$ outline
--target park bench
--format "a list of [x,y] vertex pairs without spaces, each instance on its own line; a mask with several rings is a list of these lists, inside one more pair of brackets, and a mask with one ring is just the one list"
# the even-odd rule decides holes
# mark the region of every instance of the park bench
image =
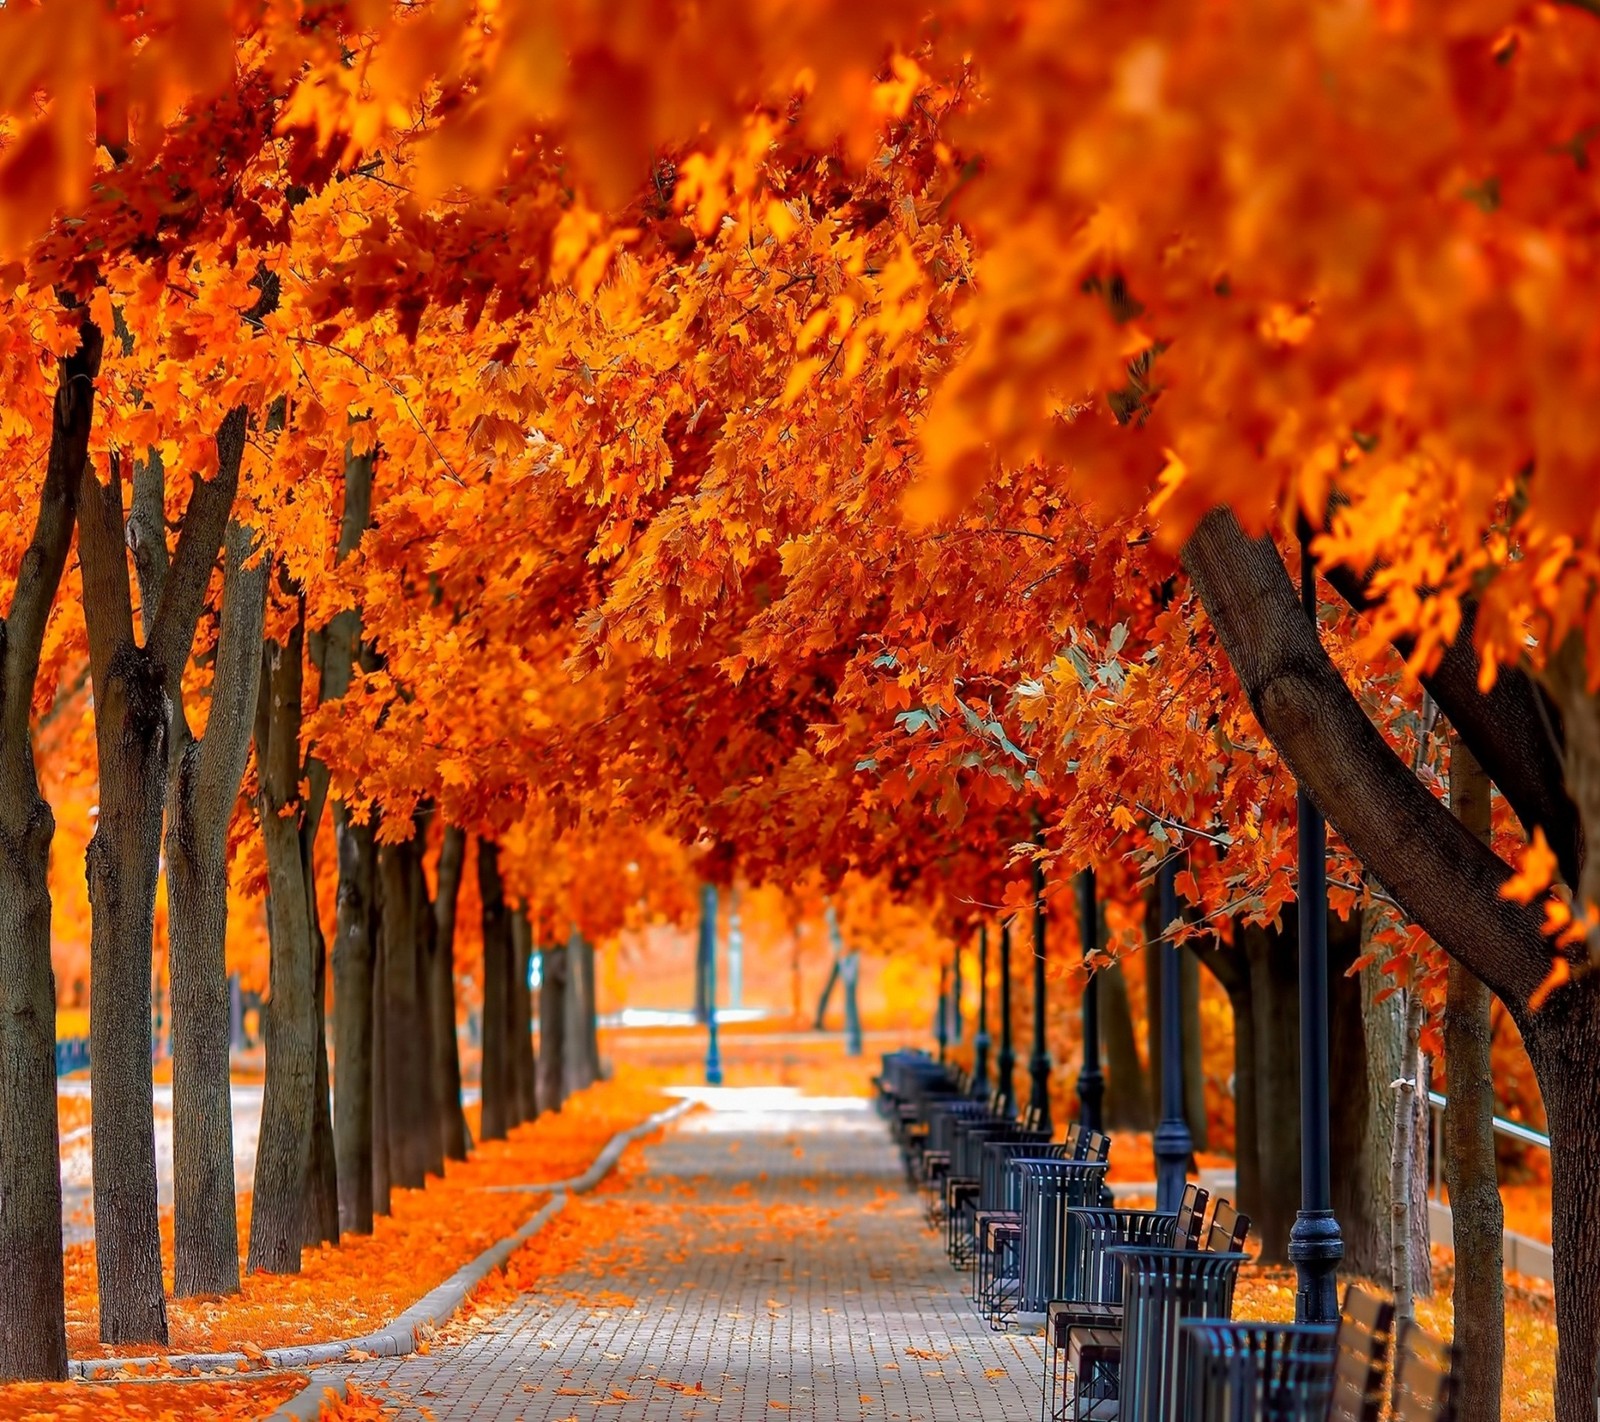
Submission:
[[970,1124],[959,1135],[951,1170],[945,1181],[946,1252],[954,1267],[965,1272],[971,1268],[975,1251],[974,1230],[986,1179],[1013,1157],[1076,1157],[1081,1131],[1075,1123],[1069,1127],[1062,1142],[1052,1142],[1047,1132],[1025,1124],[998,1121],[984,1125]]
[[1018,1323],[1032,1324],[1042,1321],[1048,1300],[1059,1292],[1064,1268],[1063,1241],[1068,1210],[1094,1204],[1101,1198],[1107,1166],[1102,1143],[1099,1159],[1029,1158],[1013,1159],[1009,1166],[1020,1178],[1021,1200],[1017,1220],[988,1220],[983,1231],[979,1308],[992,1329],[999,1331]]
[[1175,1411],[1187,1381],[1185,1337],[1179,1327],[1185,1319],[1228,1319],[1250,1221],[1226,1201],[1217,1200],[1202,1248],[1137,1243],[1108,1246],[1104,1254],[1123,1269],[1122,1300],[1094,1304],[1068,1317],[1065,1366],[1072,1388],[1065,1415],[1075,1419],[1115,1419],[1119,1422],[1165,1422]]
[[1068,1212],[1064,1296],[1052,1300],[1047,1307],[1045,1332],[1047,1353],[1042,1412],[1043,1422],[1062,1422],[1070,1415],[1072,1396],[1067,1360],[1071,1326],[1076,1322],[1087,1326],[1121,1321],[1123,1268],[1109,1250],[1117,1246],[1146,1244],[1170,1248],[1199,1249],[1210,1192],[1193,1182],[1188,1182],[1176,1212],[1102,1208],[1075,1209]]
[[1451,1350],[1408,1319],[1393,1331],[1393,1305],[1353,1284],[1347,1291],[1338,1328],[1246,1322],[1189,1321],[1181,1326],[1189,1341],[1185,1422],[1376,1422],[1383,1410],[1385,1377],[1392,1371],[1394,1381],[1389,1412],[1390,1422],[1453,1422],[1454,1406],[1451,1391]]

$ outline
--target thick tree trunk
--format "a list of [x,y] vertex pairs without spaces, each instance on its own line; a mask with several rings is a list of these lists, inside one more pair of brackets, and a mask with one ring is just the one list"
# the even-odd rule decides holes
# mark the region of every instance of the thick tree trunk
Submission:
[[461,1075],[454,989],[454,952],[457,905],[465,857],[466,833],[458,826],[445,827],[437,872],[437,892],[434,904],[434,944],[430,959],[430,1001],[434,1066],[434,1092],[439,1118],[441,1152],[446,1159],[466,1160],[469,1144],[461,1096]]
[[156,1191],[150,1002],[155,900],[160,857],[171,710],[162,663],[154,651],[134,640],[123,531],[122,481],[117,467],[103,487],[86,460],[80,496],[80,553],[84,569],[84,605],[90,636],[98,765],[98,817],[85,859],[91,908],[91,1014],[93,1189],[101,1341],[166,1343],[167,1329]]
[[47,874],[55,820],[38,787],[29,717],[43,639],[70,545],[81,470],[86,458],[102,344],[99,329],[86,319],[80,320],[80,350],[60,362],[46,474],[32,539],[21,563],[7,619],[0,626],[0,1122],[0,1259],[5,1260],[5,1287],[0,1290],[0,1379],[61,1379],[67,1368],[55,1050],[55,987],[51,963],[51,901]]
[[564,1096],[568,1010],[568,951],[565,945],[546,945],[542,951],[542,967],[538,1005],[540,1033],[538,1100],[544,1111],[560,1112]]
[[340,1223],[344,1230],[367,1235],[373,1228],[373,957],[372,924],[375,860],[372,825],[353,822],[342,801],[333,807],[339,867],[336,933],[333,955],[335,1076],[334,1131],[338,1173]]
[[592,967],[592,950],[586,939],[574,928],[565,950],[567,973],[565,993],[566,1009],[566,1025],[564,1037],[564,1083],[566,1096],[585,1090],[595,1079],[591,1055],[593,1014],[592,1003],[592,984],[588,975]]
[[518,1121],[512,1061],[512,1007],[511,996],[512,960],[511,923],[498,864],[498,849],[491,841],[478,840],[478,870],[482,916],[483,965],[482,980],[481,1139],[501,1140]]
[[[1373,1278],[1392,1289],[1391,1216],[1391,1151],[1394,1128],[1395,1093],[1391,1087],[1400,1070],[1404,1036],[1398,995],[1379,999],[1394,981],[1375,962],[1360,969],[1361,1028],[1365,1049],[1365,1067],[1359,1082],[1344,1072],[1348,1092],[1358,1093],[1359,1116],[1352,1168],[1356,1199],[1371,1202],[1371,1208],[1348,1220],[1340,1215],[1345,1247],[1343,1266],[1351,1274]],[[1363,956],[1382,918],[1375,906],[1363,915]]]
[[258,809],[267,858],[271,995],[265,1010],[266,1080],[256,1165],[247,1267],[253,1271],[292,1273],[300,1271],[306,1185],[311,1160],[318,1075],[315,964],[300,833],[294,814],[299,798],[304,619],[303,604],[285,645],[268,644],[257,718]]
[[1149,1077],[1139,1054],[1126,981],[1120,963],[1113,963],[1099,971],[1101,1025],[1106,1069],[1105,1118],[1109,1130],[1144,1131],[1151,1127]]
[[1194,1146],[1198,1150],[1209,1149],[1209,1118],[1207,1109],[1201,1031],[1199,965],[1195,951],[1191,950],[1179,956],[1181,1001],[1184,1026],[1183,1042],[1185,1106]]
[[[1453,1297],[1458,1385],[1455,1390],[1459,1422],[1499,1422],[1503,1379],[1505,1339],[1504,1212],[1499,1190],[1493,1122],[1495,1099],[1492,1060],[1491,993],[1465,967],[1453,961],[1448,966],[1444,1034],[1447,1104],[1443,1121],[1442,1155],[1451,1208],[1455,1264]],[[1452,733],[1449,784],[1451,807],[1457,818],[1481,840],[1489,840],[1491,802],[1489,780],[1461,737]]]
[[511,928],[512,950],[512,972],[508,996],[511,1007],[510,1049],[512,1081],[518,1121],[533,1121],[540,1108],[537,1077],[537,1067],[532,1040],[532,1003],[530,983],[530,968],[534,948],[532,930],[526,910],[519,910],[512,915]]

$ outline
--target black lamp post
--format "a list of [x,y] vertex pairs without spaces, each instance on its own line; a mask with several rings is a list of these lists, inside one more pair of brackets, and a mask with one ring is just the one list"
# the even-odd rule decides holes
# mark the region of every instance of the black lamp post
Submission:
[[990,1040],[988,1032],[987,981],[988,955],[988,935],[986,922],[979,925],[979,1012],[976,1032],[974,1038],[974,1074],[973,1087],[974,1095],[980,1098],[987,1096],[990,1088],[988,1072],[988,1059]]
[[1178,957],[1180,949],[1170,933],[1178,915],[1175,884],[1177,858],[1169,853],[1158,871],[1158,904],[1166,945],[1151,957],[1158,966],[1162,1022],[1161,1100],[1163,1113],[1154,1135],[1154,1153],[1157,1164],[1157,1210],[1175,1212],[1181,1201],[1193,1144],[1185,1113],[1183,1073],[1181,978]]
[[999,1089],[1001,1093],[1000,1114],[1011,1117],[1015,1112],[1014,1074],[1015,1062],[1012,1037],[1011,1006],[1011,922],[1006,918],[1001,925],[999,949],[1000,965],[1000,1038],[996,1064]]
[[[1036,1115],[1036,1128],[1048,1134],[1053,1131],[1049,1098],[1049,1078],[1051,1063],[1047,1048],[1046,915],[1044,898],[1045,880],[1043,863],[1035,857],[1032,868],[1034,894],[1033,921],[1034,956],[1033,963],[1033,1040],[1030,1064],[1031,1087],[1030,1106]],[[1036,832],[1035,843],[1042,847],[1042,832]]]
[[702,891],[701,951],[703,955],[707,1000],[707,1017],[708,1035],[705,1068],[705,1078],[708,1085],[721,1086],[723,1079],[719,1050],[716,999],[716,949],[718,910],[718,890],[714,884],[705,884]]
[[[1301,1207],[1291,1229],[1288,1252],[1297,1269],[1296,1320],[1303,1323],[1334,1323],[1339,1319],[1335,1272],[1344,1252],[1341,1229],[1331,1207],[1331,1164],[1329,1086],[1329,1011],[1327,957],[1327,910],[1324,820],[1302,786],[1297,791],[1299,854],[1298,902],[1302,1183]],[[1302,606],[1316,631],[1317,621],[1314,565],[1302,538]]]
[[946,1060],[948,1040],[948,969],[946,964],[941,960],[939,971],[939,982],[935,1024],[935,1036],[938,1054],[938,1061],[942,1066]]
[[1082,996],[1083,1065],[1078,1078],[1077,1093],[1080,1103],[1080,1125],[1084,1130],[1103,1131],[1104,1078],[1100,1063],[1098,1003],[1098,976],[1088,969],[1091,957],[1098,947],[1098,917],[1095,877],[1093,868],[1085,868],[1078,876],[1077,891],[1082,953],[1086,973]]

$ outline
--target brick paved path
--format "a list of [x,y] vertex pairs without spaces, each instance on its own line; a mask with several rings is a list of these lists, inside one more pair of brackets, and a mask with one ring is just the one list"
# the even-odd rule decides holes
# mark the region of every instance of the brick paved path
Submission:
[[412,1419],[454,1422],[777,1422],[787,1413],[834,1422],[1030,1422],[1039,1415],[1041,1365],[1038,1339],[991,1334],[974,1313],[904,1184],[883,1124],[865,1102],[816,1100],[764,1090],[708,1093],[713,1109],[689,1115],[655,1148],[625,1191],[568,1203],[590,1240],[597,1226],[615,1231],[557,1277],[546,1278],[460,1342],[416,1358],[365,1365],[353,1379]]

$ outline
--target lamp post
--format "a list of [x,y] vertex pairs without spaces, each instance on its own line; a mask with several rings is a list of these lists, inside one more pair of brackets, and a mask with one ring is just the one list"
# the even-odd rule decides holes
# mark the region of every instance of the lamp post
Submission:
[[723,1079],[719,1052],[716,1004],[716,942],[718,911],[718,891],[715,885],[707,883],[702,888],[702,916],[700,950],[703,956],[706,991],[706,1005],[708,1034],[705,1067],[705,1080],[708,1085],[720,1087]]
[[1157,1164],[1157,1210],[1175,1212],[1181,1201],[1193,1144],[1185,1114],[1183,1072],[1181,979],[1178,957],[1180,950],[1171,932],[1178,915],[1175,884],[1177,860],[1170,852],[1158,870],[1158,905],[1165,945],[1152,956],[1152,962],[1159,965],[1162,1051],[1161,1072],[1162,1117],[1154,1134],[1154,1153]]
[[[1298,897],[1301,1116],[1301,1205],[1290,1233],[1288,1253],[1297,1270],[1296,1320],[1303,1323],[1335,1323],[1338,1318],[1335,1272],[1344,1252],[1341,1230],[1332,1209],[1329,1086],[1329,1011],[1327,957],[1326,831],[1322,816],[1303,787],[1297,789],[1299,868]],[[1314,564],[1302,537],[1302,607],[1316,631],[1317,624]]]
[[974,1074],[973,1087],[974,1095],[980,1098],[988,1096],[989,1091],[988,1058],[990,1043],[988,1031],[987,997],[988,939],[987,922],[979,925],[979,1010],[977,1028],[974,1038]]
[[999,948],[1000,968],[1000,1038],[996,1063],[999,1089],[1001,1093],[1000,1114],[1007,1117],[1015,1114],[1014,1074],[1015,1060],[1012,1038],[1011,1005],[1011,923],[1008,918],[1001,923]]
[[[1033,1004],[1034,1012],[1032,1054],[1030,1060],[1031,1091],[1029,1104],[1036,1116],[1036,1127],[1048,1135],[1053,1131],[1049,1098],[1049,1079],[1051,1060],[1047,1049],[1046,914],[1044,898],[1045,878],[1043,863],[1035,857],[1032,867],[1034,896],[1033,917]],[[1042,831],[1035,831],[1035,844],[1043,849]]]
[[937,1047],[939,1064],[943,1065],[946,1060],[948,1037],[948,967],[941,959],[939,970],[939,982],[935,1022],[935,1036]]
[[1080,1104],[1080,1124],[1083,1130],[1103,1131],[1104,1078],[1100,1063],[1098,996],[1099,979],[1089,968],[1091,957],[1098,948],[1098,920],[1095,875],[1092,868],[1084,868],[1077,877],[1077,892],[1081,942],[1085,973],[1082,1001],[1083,1064],[1078,1078],[1077,1093]]

